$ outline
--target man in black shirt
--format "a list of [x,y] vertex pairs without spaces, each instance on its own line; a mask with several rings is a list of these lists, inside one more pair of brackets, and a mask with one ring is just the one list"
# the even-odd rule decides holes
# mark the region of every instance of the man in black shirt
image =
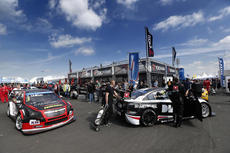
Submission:
[[109,121],[113,113],[113,98],[114,96],[119,97],[119,96],[114,89],[115,85],[115,81],[113,79],[110,84],[111,85],[108,85],[105,92],[106,92],[105,97],[105,102],[108,108],[105,116],[105,124],[108,125],[112,123],[109,123]]
[[170,97],[169,95],[171,102],[172,100],[172,104],[174,109],[175,121],[175,125],[173,126],[177,127],[180,127],[182,122],[184,109],[185,92],[185,88],[184,88],[183,84],[179,83],[178,79],[176,78],[174,78],[173,83],[172,82],[170,89],[169,87]]

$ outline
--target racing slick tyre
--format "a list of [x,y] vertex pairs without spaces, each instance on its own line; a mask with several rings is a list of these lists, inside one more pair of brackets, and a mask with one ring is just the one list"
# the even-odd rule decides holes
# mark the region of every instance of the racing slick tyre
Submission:
[[6,112],[8,117],[10,117],[10,110],[9,105],[8,103],[7,111],[8,112]]
[[211,110],[208,104],[204,103],[201,103],[202,111],[202,117],[205,118],[209,116],[210,116]]
[[22,123],[23,125],[22,120],[22,118],[20,114],[19,114],[16,119],[15,126],[17,130],[21,131],[22,129]]
[[149,127],[153,126],[156,122],[156,113],[151,109],[146,109],[143,113],[141,117],[141,123],[145,126]]

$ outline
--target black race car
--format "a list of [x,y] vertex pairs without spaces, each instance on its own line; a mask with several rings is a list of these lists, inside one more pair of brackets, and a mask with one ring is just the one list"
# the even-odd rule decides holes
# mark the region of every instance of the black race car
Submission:
[[23,132],[25,134],[31,134],[40,132],[56,128],[71,122],[75,120],[74,111],[70,102],[66,102],[60,98],[52,91],[47,90],[43,89],[37,89],[35,90],[15,90],[11,93],[10,97],[10,101],[8,105],[7,111],[7,115],[11,118],[15,120],[16,129]]
[[[152,89],[148,88],[144,88],[146,89],[141,89],[133,92],[131,98],[123,100],[118,101],[115,105],[115,109],[118,115],[125,117],[128,122],[134,125],[138,125],[142,124],[145,126],[152,126],[156,123],[170,122],[174,121],[174,109],[171,101],[168,96],[168,92],[165,90],[167,89],[159,88]],[[208,102],[200,98],[198,99],[200,103],[195,102],[194,97],[188,97],[184,103],[184,118],[193,118],[198,115],[197,114],[197,107],[202,107],[202,116],[199,116],[205,118],[211,115],[212,114],[211,107]]]

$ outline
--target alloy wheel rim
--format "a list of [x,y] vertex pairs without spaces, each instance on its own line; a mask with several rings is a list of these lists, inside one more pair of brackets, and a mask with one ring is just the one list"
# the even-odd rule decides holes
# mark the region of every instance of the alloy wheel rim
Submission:
[[152,123],[153,123],[154,117],[152,113],[147,113],[144,118],[144,120],[147,124]]
[[22,120],[20,116],[18,116],[16,122],[16,127],[18,130],[22,129]]
[[209,113],[209,108],[207,104],[202,104],[202,116],[204,117],[208,117]]

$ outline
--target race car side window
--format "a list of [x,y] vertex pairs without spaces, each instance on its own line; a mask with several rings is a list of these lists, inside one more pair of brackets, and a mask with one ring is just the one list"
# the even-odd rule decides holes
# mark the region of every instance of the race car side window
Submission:
[[155,100],[156,98],[155,97],[155,93],[151,93],[147,95],[143,100]]

